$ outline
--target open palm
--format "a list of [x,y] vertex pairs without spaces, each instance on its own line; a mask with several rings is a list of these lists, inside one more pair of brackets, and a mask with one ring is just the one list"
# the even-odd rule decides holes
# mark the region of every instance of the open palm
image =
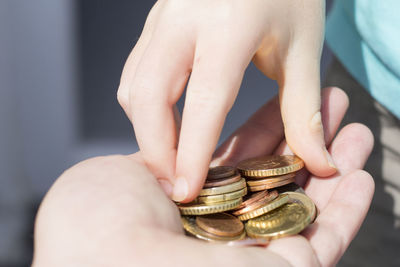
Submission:
[[[230,247],[225,245],[208,243],[184,236],[179,213],[175,205],[162,190],[156,179],[145,166],[141,158],[140,152],[130,156],[110,156],[91,159],[80,163],[65,172],[55,183],[45,198],[40,208],[36,224],[34,266],[239,266],[332,266],[339,260],[361,225],[370,204],[373,193],[374,183],[369,174],[361,170],[372,149],[373,141],[372,135],[366,127],[358,124],[348,125],[338,133],[335,139],[331,142],[348,104],[345,94],[339,89],[329,88],[324,90],[322,110],[326,141],[330,143],[330,151],[338,168],[338,174],[328,178],[310,177],[304,172],[299,175],[298,183],[304,186],[306,193],[315,201],[320,213],[314,224],[310,226],[300,235],[274,240],[266,248],[254,247]],[[263,154],[282,153],[290,153],[283,139],[283,128],[280,118],[278,102],[274,99],[261,108],[249,121],[235,132],[216,152],[213,164],[235,164],[242,159]]]

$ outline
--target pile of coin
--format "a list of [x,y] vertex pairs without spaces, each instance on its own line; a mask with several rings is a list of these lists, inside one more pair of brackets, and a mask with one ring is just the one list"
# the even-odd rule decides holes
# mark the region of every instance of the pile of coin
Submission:
[[177,203],[182,216],[183,227],[187,234],[207,241],[228,242],[233,242],[246,239],[245,244],[252,245],[258,245],[260,240],[269,240],[299,233],[315,220],[316,214],[316,207],[312,200],[306,196],[303,190],[294,183],[296,172],[305,166],[303,161],[295,155],[273,155],[254,158],[240,162],[236,168],[229,166],[221,166],[210,168],[204,186],[199,195],[193,202],[187,204]]

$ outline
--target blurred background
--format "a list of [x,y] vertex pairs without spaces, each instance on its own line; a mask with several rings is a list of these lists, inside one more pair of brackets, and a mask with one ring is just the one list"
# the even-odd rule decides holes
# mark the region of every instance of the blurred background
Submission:
[[[0,0],[0,267],[29,266],[32,257],[33,223],[39,203],[54,181],[63,171],[81,160],[98,155],[134,153],[138,150],[132,127],[116,100],[116,94],[122,69],[128,55],[140,35],[146,16],[155,1],[109,0]],[[227,119],[221,137],[222,141],[269,98],[277,93],[277,85],[263,75],[251,64],[247,71],[237,100]],[[323,54],[322,75],[331,55],[325,50]],[[182,107],[183,99],[178,104]]]

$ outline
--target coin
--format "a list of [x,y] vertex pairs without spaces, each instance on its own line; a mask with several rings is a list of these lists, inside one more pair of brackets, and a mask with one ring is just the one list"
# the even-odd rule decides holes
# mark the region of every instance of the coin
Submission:
[[237,217],[243,221],[258,217],[271,211],[285,204],[289,201],[289,196],[285,194],[281,194],[283,195],[280,195],[275,199],[271,201],[265,205],[260,207],[256,209],[241,215]]
[[285,175],[270,177],[261,179],[253,180],[246,180],[248,185],[251,186],[255,186],[267,184],[280,182],[280,181],[293,178],[295,177],[295,173],[294,173],[285,174]]
[[253,192],[269,189],[275,188],[291,183],[295,182],[295,180],[294,178],[291,178],[283,180],[273,183],[271,183],[255,186],[249,186],[249,190]]
[[242,206],[244,202],[246,205],[242,208],[237,210],[232,213],[233,215],[238,216],[252,211],[257,209],[262,206],[264,206],[270,202],[278,197],[278,193],[275,189],[274,191],[268,192],[261,198],[258,197],[260,196],[255,196],[254,199],[259,199],[256,201],[248,201],[252,199],[247,200],[249,204],[246,204],[244,201],[240,206]]
[[230,166],[217,166],[209,169],[207,176],[207,180],[216,180],[232,176],[236,174],[236,170],[234,167]]
[[311,219],[311,221],[314,221],[316,216],[317,216],[317,210],[316,206],[312,200],[311,198],[304,194],[297,192],[288,192],[284,194],[287,194],[289,197],[289,201],[292,202],[296,202],[301,204],[305,206],[309,212]]
[[304,162],[298,157],[293,155],[272,155],[270,156],[264,156],[245,160],[241,162],[237,165],[238,170],[245,176],[252,177],[264,177],[281,175],[289,173],[294,172],[300,169],[304,166]]
[[240,205],[242,201],[242,198],[222,202],[210,204],[177,204],[178,207],[182,215],[200,215],[216,213],[222,212],[234,209]]
[[313,221],[316,215],[315,205],[311,199],[304,194],[295,192],[288,192],[282,195],[287,195],[289,198],[289,202],[281,207],[260,217],[248,221],[245,227],[249,236],[259,238],[266,238],[273,239],[285,236],[297,234]]
[[203,203],[204,204],[208,204],[222,202],[235,199],[240,198],[246,195],[247,193],[247,187],[241,189],[240,190],[227,193],[218,195],[204,196],[200,196],[196,198],[195,203],[199,203],[199,204]]
[[311,218],[309,212],[305,206],[297,202],[292,202],[286,204],[281,207],[262,216],[248,221],[245,226],[246,231],[249,237],[259,238],[274,239],[290,235],[296,234],[300,232],[311,222]]
[[244,178],[241,178],[239,181],[228,185],[216,187],[202,189],[199,194],[199,196],[203,196],[216,195],[222,194],[239,190],[244,188],[245,186],[246,188],[246,182]]
[[206,188],[215,187],[227,185],[238,181],[242,178],[240,175],[241,174],[236,174],[236,175],[224,178],[211,180],[206,180],[205,184],[204,184],[203,188]]
[[266,190],[263,191],[255,193],[252,194],[244,197],[242,204],[238,207],[237,208],[238,210],[244,208],[249,205],[255,202],[257,202],[263,198],[268,195],[269,192]]
[[214,242],[226,242],[244,239],[246,236],[245,230],[240,234],[237,236],[232,237],[220,236],[214,235],[203,230],[199,227],[198,227],[196,223],[196,219],[194,217],[184,216],[181,219],[183,226],[183,227],[187,232],[196,237],[203,240]]
[[198,216],[196,218],[196,223],[198,227],[207,232],[219,236],[230,237],[234,237],[239,235],[244,231],[244,226],[242,222],[237,218],[229,214],[225,213],[219,213],[217,214],[213,214]]

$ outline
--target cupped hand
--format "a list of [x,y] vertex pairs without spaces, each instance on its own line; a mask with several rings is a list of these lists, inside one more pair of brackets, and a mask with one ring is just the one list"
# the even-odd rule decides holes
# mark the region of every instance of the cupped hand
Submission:
[[[202,186],[225,119],[236,97],[246,68],[252,59],[263,73],[278,82],[280,90],[280,103],[287,141],[292,150],[304,160],[308,169],[314,174],[320,176],[331,176],[336,170],[332,160],[325,147],[320,108],[320,90],[319,67],[324,25],[324,0],[295,1],[285,0],[224,0],[220,1],[210,0],[199,1],[191,0],[164,0],[156,3],[149,14],[141,36],[128,59],[124,68],[117,98],[133,125],[143,160],[152,173],[158,178],[166,193],[176,201],[188,202],[196,197]],[[182,122],[174,106],[188,83]],[[264,114],[267,119],[270,114]]]
[[[371,151],[373,143],[372,135],[366,127],[359,124],[348,125],[338,133],[335,139],[331,142],[347,106],[347,99],[343,91],[329,87],[323,94],[322,116],[326,132],[326,140],[339,171],[333,176],[326,178],[311,175],[302,181],[306,192],[315,202],[320,212],[315,222],[300,235],[282,238],[271,242],[266,248],[252,247],[230,247],[225,245],[208,243],[185,236],[182,229],[178,209],[163,191],[156,178],[146,167],[140,153],[128,156],[110,156],[91,159],[78,164],[65,172],[56,182],[43,201],[39,211],[35,227],[35,246],[33,266],[45,267],[50,266],[119,266],[258,266],[332,266],[339,260],[361,225],[370,204],[373,193],[374,183],[369,174],[361,170]],[[259,110],[248,122],[235,132],[217,152],[215,161],[234,163],[245,157],[276,153],[287,150],[286,144],[281,140],[283,128],[281,124],[261,120],[267,115],[278,120],[279,112],[276,98]]]

